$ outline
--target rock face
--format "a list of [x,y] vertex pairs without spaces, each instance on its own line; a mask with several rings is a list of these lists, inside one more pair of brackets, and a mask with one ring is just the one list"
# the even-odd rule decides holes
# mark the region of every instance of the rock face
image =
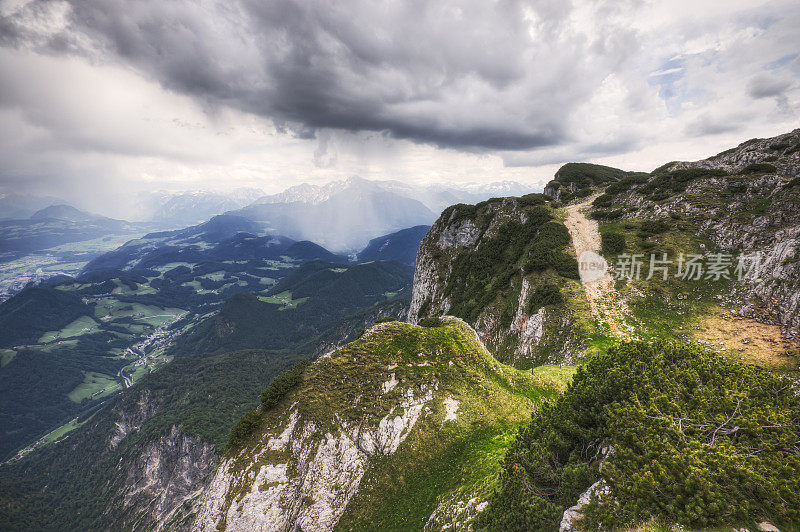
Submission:
[[[168,434],[143,445],[134,445],[120,462],[115,475],[120,481],[113,484],[103,521],[122,527],[160,530],[166,528],[172,530],[187,528],[184,503],[193,499],[205,486],[220,459],[213,445],[199,437],[185,434],[180,426],[173,426]],[[112,412],[115,418],[112,431],[106,443],[106,447],[110,452],[120,446],[125,438],[135,433],[161,410],[163,405],[149,390],[145,389],[126,407],[121,407]]]
[[[265,444],[256,455],[246,458],[257,464],[271,456],[283,456],[285,463],[267,463],[241,474],[241,459],[232,458],[223,463],[203,497],[195,526],[201,530],[215,530],[217,523],[224,522],[229,530],[252,530],[262,528],[267,524],[274,530],[330,530],[335,526],[358,487],[371,459],[394,454],[413,428],[426,404],[434,399],[434,388],[423,387],[416,393],[410,388],[394,410],[382,418],[373,426],[364,426],[359,423],[343,423],[334,431],[325,431],[313,421],[300,421],[298,410],[291,410],[284,426],[280,425],[267,435]],[[231,493],[236,493],[233,504],[228,504]]]
[[114,413],[116,418],[114,422],[114,429],[107,442],[109,448],[114,449],[127,436],[132,432],[138,430],[145,422],[153,417],[158,411],[160,407],[160,401],[154,399],[149,390],[141,392],[133,406],[129,408],[123,408],[117,409]]
[[647,183],[614,198],[613,208],[626,210],[625,216],[647,219],[673,217],[688,219],[697,224],[700,233],[707,237],[725,253],[733,255],[734,265],[739,254],[761,254],[760,275],[746,275],[742,283],[735,283],[732,295],[741,301],[743,315],[778,325],[786,337],[799,338],[800,333],[800,129],[771,139],[754,139],[702,161],[670,163],[657,172],[651,182],[658,179],[658,174],[693,169],[722,170],[722,175],[708,174],[689,180],[684,190],[667,198],[653,201],[653,196],[647,194]]
[[[323,357],[305,371],[301,382],[273,409],[260,412],[260,425],[248,441],[225,456],[207,487],[197,499],[192,530],[332,530],[344,519],[355,527],[384,527],[385,501],[395,496],[398,505],[414,495],[401,491],[415,489],[412,480],[404,486],[397,480],[420,474],[420,467],[408,463],[424,455],[437,463],[437,456],[468,439],[478,418],[464,405],[475,405],[476,395],[493,394],[499,405],[514,407],[490,415],[507,430],[510,423],[520,423],[529,418],[532,404],[525,394],[514,395],[521,385],[533,386],[532,374],[501,367],[484,348],[471,328],[457,318],[445,318],[445,324],[431,329],[392,321],[371,327],[359,340]],[[459,519],[473,519],[485,506],[486,493],[446,492],[430,500],[428,514],[414,525],[395,522],[391,525],[402,528],[441,528],[435,524],[443,516],[460,515]],[[459,459],[450,457],[449,467],[440,474],[461,478],[474,472],[461,471]],[[458,485],[451,478],[441,486]],[[498,437],[489,431],[488,439]]]
[[[125,523],[134,528],[145,528],[157,530],[167,529],[172,530],[186,528],[185,516],[181,514],[183,504],[199,494],[211,474],[217,466],[219,458],[212,444],[197,437],[184,434],[180,427],[173,426],[169,434],[145,446],[128,465],[124,483],[110,507],[122,509]],[[121,522],[121,515],[117,515],[114,522]]]
[[[409,319],[413,323],[430,316],[453,314],[465,319],[477,332],[481,339],[500,360],[522,368],[547,363],[567,363],[584,350],[586,332],[579,323],[581,316],[588,315],[586,299],[578,282],[570,279],[560,278],[556,280],[570,300],[570,304],[550,305],[529,311],[528,301],[543,277],[540,273],[528,273],[518,266],[508,286],[497,286],[497,298],[487,304],[474,317],[463,314],[453,307],[453,296],[465,298],[465,294],[457,294],[450,285],[457,280],[453,270],[454,262],[465,255],[473,252],[494,238],[507,222],[525,223],[528,219],[530,206],[521,198],[501,198],[473,206],[458,205],[445,210],[422,241],[417,257]],[[574,256],[571,244],[565,247],[566,252]],[[494,268],[502,269],[504,264],[496,264]]]

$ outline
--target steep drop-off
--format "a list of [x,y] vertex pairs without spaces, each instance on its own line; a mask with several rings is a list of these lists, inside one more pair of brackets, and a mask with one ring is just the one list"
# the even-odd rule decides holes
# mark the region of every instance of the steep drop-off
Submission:
[[410,321],[418,321],[426,317],[447,314],[458,316],[473,326],[487,346],[500,360],[523,368],[545,363],[562,363],[571,361],[584,350],[593,326],[585,293],[579,281],[579,272],[571,237],[563,222],[564,212],[554,209],[544,195],[531,195],[523,197],[495,199],[475,205],[456,205],[445,210],[421,243],[417,259],[410,315]]
[[514,433],[541,401],[560,392],[571,370],[548,367],[525,373],[498,363],[483,346],[474,331],[460,319],[444,318],[438,326],[427,327],[391,322],[373,326],[360,339],[324,357],[303,372],[301,381],[274,408],[257,410],[253,434],[228,452],[212,481],[199,500],[195,527],[200,530],[249,530],[267,528],[275,530],[384,529],[440,529],[449,524],[473,518],[496,483],[501,453]]

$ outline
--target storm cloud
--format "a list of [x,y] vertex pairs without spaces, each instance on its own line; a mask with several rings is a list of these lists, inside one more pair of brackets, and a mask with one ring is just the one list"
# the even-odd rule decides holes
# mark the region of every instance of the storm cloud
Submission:
[[[235,125],[214,132],[217,138],[247,129],[263,136],[247,140],[247,154],[267,138],[283,138],[279,149],[307,142],[306,158],[314,167],[353,172],[347,161],[412,151],[417,165],[422,153],[437,153],[442,157],[496,157],[509,169],[550,165],[581,158],[599,160],[647,150],[657,142],[673,143],[703,137],[718,137],[721,143],[737,134],[766,131],[766,124],[787,123],[797,106],[800,8],[795,2],[685,2],[681,5],[638,1],[539,1],[379,2],[360,0],[327,1],[185,0],[46,0],[10,3],[0,15],[0,46],[7,54],[4,71],[22,56],[77,62],[158,85],[170,101],[178,98],[197,109],[178,118],[187,127],[170,126],[178,141],[172,142],[135,122],[128,133],[94,135],[57,116],[57,111],[27,94],[25,76],[5,80],[0,106],[51,132],[48,148],[112,153],[192,164],[192,156],[221,165],[242,155],[241,138],[236,146],[195,149],[205,139],[198,130],[221,128],[217,117],[238,112]],[[5,164],[0,174],[31,175],[30,166]],[[272,134],[256,123],[240,127],[249,115],[269,122]],[[195,115],[198,129],[190,142],[176,132],[192,130]],[[391,145],[391,140],[421,146]]]
[[[405,2],[251,1],[214,3],[189,1],[80,0],[68,4],[37,5],[4,21],[5,42],[33,45],[54,53],[76,53],[98,60],[115,57],[152,76],[169,89],[271,118],[298,131],[323,128],[388,132],[391,136],[448,147],[499,150],[519,150],[553,145],[567,139],[565,118],[596,89],[610,71],[620,68],[638,47],[635,31],[612,21],[593,25],[590,33],[568,21],[572,11],[563,2]],[[63,27],[40,29],[48,11],[63,17]],[[609,14],[605,8],[590,14],[599,17]]]

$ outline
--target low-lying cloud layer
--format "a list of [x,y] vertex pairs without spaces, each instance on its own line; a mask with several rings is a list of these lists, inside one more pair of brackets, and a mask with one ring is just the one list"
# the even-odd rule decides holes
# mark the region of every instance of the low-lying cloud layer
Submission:
[[405,179],[502,178],[546,180],[553,166],[569,160],[590,159],[636,166],[660,163],[662,156],[702,156],[749,136],[777,134],[797,123],[800,70],[800,6],[795,2],[640,2],[488,1],[430,2],[200,0],[62,0],[6,3],[0,10],[0,126],[0,181],[17,186],[55,185],[69,179],[88,185],[103,179],[118,182],[121,190],[138,182],[203,186],[225,177],[238,183],[270,187],[350,173]]

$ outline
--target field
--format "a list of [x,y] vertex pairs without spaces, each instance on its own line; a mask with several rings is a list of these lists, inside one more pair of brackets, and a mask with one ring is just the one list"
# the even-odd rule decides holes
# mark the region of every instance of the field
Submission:
[[62,437],[66,434],[79,427],[86,422],[79,422],[76,420],[72,420],[47,435],[44,442],[46,444],[52,443]]
[[[0,301],[12,291],[17,291],[22,288],[30,281],[38,277],[58,274],[75,275],[93,258],[105,252],[115,249],[130,239],[131,235],[114,235],[95,239],[65,244],[29,254],[25,256],[11,260],[0,262]],[[41,270],[42,274],[36,274],[37,270]]]
[[84,382],[68,394],[69,399],[75,403],[79,403],[85,399],[94,399],[106,396],[120,389],[121,385],[112,377],[101,373],[91,372],[84,372],[85,376]]
[[[154,306],[145,305],[140,303],[129,303],[123,302],[111,297],[105,297],[98,300],[95,309],[95,317],[104,322],[108,322],[124,318],[131,318],[141,324],[145,324],[154,327],[162,327],[179,319],[185,315],[186,311],[176,308],[166,308],[164,309]],[[130,327],[136,324],[129,324]]]
[[257,296],[261,301],[273,304],[280,305],[280,310],[294,309],[299,305],[307,301],[310,298],[306,297],[297,299],[292,299],[292,291],[286,291],[270,296]]
[[39,339],[39,343],[49,343],[60,339],[77,337],[86,334],[90,334],[99,330],[99,325],[95,320],[88,316],[82,316],[77,319],[59,331],[53,331],[46,333]]

